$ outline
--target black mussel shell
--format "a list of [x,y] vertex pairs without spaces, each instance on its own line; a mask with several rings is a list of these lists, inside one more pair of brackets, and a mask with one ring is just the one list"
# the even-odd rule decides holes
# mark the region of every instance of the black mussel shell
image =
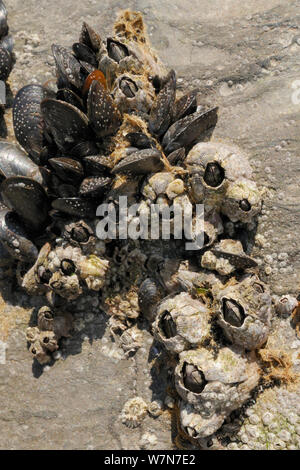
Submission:
[[173,69],[169,74],[167,81],[165,85],[159,93],[156,98],[152,107],[150,115],[149,124],[149,128],[150,132],[154,135],[161,136],[165,134],[170,125],[172,121],[172,113],[175,100],[176,92],[176,75]]
[[111,158],[109,157],[104,156],[100,155],[88,156],[83,159],[83,164],[85,169],[85,173],[90,176],[100,176],[104,174],[109,174],[111,171],[113,167],[113,162]]
[[65,157],[59,157],[57,158],[53,158],[48,160],[48,162],[51,167],[62,180],[67,183],[75,183],[79,182],[83,179],[84,175],[84,171],[81,163],[73,159]]
[[97,198],[104,195],[104,194],[110,187],[112,183],[112,179],[108,177],[87,177],[82,183],[80,187],[79,194],[81,197],[88,198]]
[[88,46],[84,44],[79,42],[80,43],[74,43],[72,47],[74,53],[76,57],[79,61],[83,61],[90,64],[95,67],[97,67],[97,61],[95,53]]
[[213,254],[228,260],[230,264],[236,267],[236,269],[241,270],[245,270],[245,269],[257,267],[258,265],[257,261],[244,253],[238,254],[236,254],[224,251],[223,249],[219,249],[219,245],[217,243],[212,249]]
[[95,142],[91,141],[83,141],[85,142],[80,142],[73,147],[69,152],[69,154],[77,158],[81,158],[92,155],[96,155],[100,152]]
[[0,173],[3,177],[8,178],[14,176],[26,176],[31,178],[35,180],[40,183],[42,183],[44,179],[43,175],[40,168],[29,158],[27,154],[16,145],[11,143],[0,141]]
[[7,12],[6,8],[4,4],[1,0],[0,5],[0,37],[7,35],[8,31],[7,16]]
[[5,81],[7,80],[12,70],[14,64],[14,60],[12,55],[4,46],[0,47],[0,80]]
[[126,138],[130,143],[132,146],[137,148],[138,149],[142,150],[143,149],[154,148],[156,147],[155,140],[151,139],[145,134],[141,132],[134,132],[126,134]]
[[27,233],[16,213],[7,209],[2,209],[0,212],[0,241],[12,257],[23,262],[34,264],[38,256],[38,251],[37,249],[29,238]]
[[183,96],[175,102],[173,110],[173,121],[175,122],[197,111],[197,98],[198,90],[192,90]]
[[85,22],[83,22],[81,33],[79,41],[80,41],[80,43],[84,44],[91,49],[94,53],[98,53],[100,51],[101,47],[101,39],[98,33],[94,31],[95,30],[91,27]]
[[44,137],[43,133],[44,129],[44,123],[41,108],[41,103],[47,96],[47,91],[42,86],[32,84],[24,87],[19,90],[14,100],[13,109],[13,123],[15,136],[20,145],[28,152],[34,161],[38,164],[40,163],[40,155],[44,146]]
[[16,212],[24,222],[27,227],[34,232],[38,232],[43,229],[48,217],[48,211],[49,205],[46,193],[42,185],[30,178],[19,176],[9,178],[3,181],[1,185],[1,193],[5,204]]
[[217,113],[218,109],[217,107],[204,112],[200,111],[192,114],[174,123],[169,129],[165,135],[162,142],[165,152],[169,154],[179,148],[183,147],[187,150],[193,143],[201,138],[202,134],[212,127],[216,125],[218,117]]
[[60,198],[53,201],[52,204],[53,209],[54,209],[72,216],[80,218],[92,218],[96,216],[96,211],[93,204],[89,200],[78,197],[74,197],[70,198]]
[[51,99],[45,99],[41,104],[41,109],[46,126],[50,131],[58,147],[63,150],[67,150],[73,148],[77,142],[87,139],[89,136],[89,123],[86,115],[77,108],[63,101]]
[[181,164],[184,160],[186,155],[185,148],[182,147],[177,150],[173,151],[172,153],[168,155],[168,159],[172,166],[173,165],[177,165]]
[[60,89],[57,91],[56,98],[57,100],[64,101],[68,103],[82,111],[84,111],[84,107],[83,100],[75,93],[71,90],[66,88],[64,89]]
[[72,85],[77,89],[81,90],[83,83],[83,78],[81,72],[81,67],[79,62],[74,56],[74,55],[65,48],[61,46],[54,44],[52,47],[52,51],[56,65],[57,76],[59,80],[59,88],[69,88],[70,85]]
[[162,154],[159,150],[153,149],[145,149],[134,153],[126,157],[122,160],[113,168],[112,172],[113,174],[122,173],[129,173],[139,175],[160,171],[165,167],[161,159]]
[[114,134],[121,124],[121,116],[113,100],[102,84],[98,81],[94,80],[90,88],[89,92],[87,105],[88,107],[88,114],[89,120],[97,136],[102,138]]

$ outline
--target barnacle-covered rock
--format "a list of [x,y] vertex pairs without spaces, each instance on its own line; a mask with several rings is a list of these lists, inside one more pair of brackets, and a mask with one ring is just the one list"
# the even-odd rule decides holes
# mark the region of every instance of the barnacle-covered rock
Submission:
[[201,266],[204,268],[217,271],[220,274],[225,276],[230,274],[236,270],[243,270],[248,268],[252,268],[258,266],[255,260],[245,254],[241,242],[237,240],[224,239],[213,246],[212,250],[205,252],[201,259]]
[[250,350],[256,349],[263,345],[266,341],[270,330],[272,313],[270,292],[268,286],[263,283],[256,275],[249,274],[244,276],[240,281],[229,282],[223,289],[214,289],[215,304],[214,308],[217,312],[217,321],[223,330],[224,334],[231,342],[244,348]]
[[235,350],[231,348],[222,348],[219,352],[217,357],[211,352],[203,348],[185,351],[180,354],[180,360],[175,370],[175,382],[177,390],[182,399],[180,409],[181,426],[189,436],[196,439],[212,435],[220,427],[228,415],[234,410],[238,408],[250,397],[250,393],[258,383],[260,375],[258,366],[246,356],[241,354],[239,350]]
[[154,325],[154,333],[156,338],[165,345],[168,350],[174,353],[178,353],[191,347],[196,347],[200,345],[209,337],[210,325],[210,314],[208,309],[205,304],[193,298],[187,293],[184,292],[177,295],[173,295],[166,298],[158,305],[157,310],[156,319]]
[[123,424],[132,429],[138,427],[146,416],[148,407],[145,401],[140,397],[136,397],[128,401],[127,401],[121,413],[121,419]]
[[37,326],[32,328],[28,328],[26,334],[27,341],[31,344],[29,349],[33,356],[39,363],[43,365],[49,363],[51,360],[51,353],[55,352],[59,348],[58,343],[58,338],[52,330],[48,331],[40,330]]

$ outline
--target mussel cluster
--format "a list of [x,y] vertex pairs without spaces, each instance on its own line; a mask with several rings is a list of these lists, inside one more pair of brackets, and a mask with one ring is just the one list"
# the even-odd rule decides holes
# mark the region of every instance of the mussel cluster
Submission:
[[[197,89],[183,93],[177,88],[175,71],[167,71],[150,47],[141,14],[125,10],[115,22],[114,35],[104,40],[85,22],[78,40],[69,50],[56,44],[52,47],[57,76],[56,87],[28,84],[16,94],[13,109],[14,136],[20,145],[0,142],[1,205],[0,235],[3,264],[15,266],[19,284],[31,295],[45,295],[47,305],[39,311],[37,327],[28,329],[27,337],[32,355],[42,364],[50,363],[61,339],[72,332],[72,315],[66,311],[70,303],[92,291],[99,293],[102,309],[111,316],[111,329],[118,332],[129,350],[133,330],[141,319],[148,322],[155,337],[178,363],[174,371],[174,383],[177,391],[181,426],[189,439],[200,442],[217,431],[231,412],[243,404],[259,381],[259,368],[251,352],[265,343],[270,329],[271,301],[269,289],[258,277],[256,261],[247,254],[246,234],[253,229],[262,204],[260,191],[253,180],[247,156],[237,146],[207,141],[217,121],[217,108],[200,103]],[[96,208],[104,202],[118,209],[119,196],[127,196],[129,204],[138,204],[138,214],[149,214],[154,203],[158,206],[163,220],[164,210],[172,205],[184,208],[189,204],[205,204],[204,246],[191,252],[185,250],[186,239],[173,236],[179,227],[171,224],[171,240],[101,240],[96,237]]]

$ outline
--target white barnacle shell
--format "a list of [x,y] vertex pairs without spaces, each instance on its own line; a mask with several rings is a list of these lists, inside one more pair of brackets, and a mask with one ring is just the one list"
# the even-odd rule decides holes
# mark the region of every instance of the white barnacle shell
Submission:
[[63,275],[60,271],[56,271],[52,276],[49,282],[50,288],[56,293],[62,297],[68,300],[74,300],[78,298],[82,293],[82,287],[80,286],[80,282],[77,274],[75,274],[68,276]]
[[[203,348],[181,352],[179,362],[175,370],[175,386],[182,399],[180,408],[181,426],[193,438],[204,438],[216,432],[230,413],[241,406],[250,396],[250,392],[258,383],[260,375],[258,365],[240,352],[232,348],[225,347],[220,350],[217,357],[211,352]],[[197,373],[196,380],[198,388],[197,393],[191,389],[189,378],[193,373]],[[203,382],[199,384],[200,373]]]
[[[153,102],[155,98],[155,91],[153,86],[149,80],[145,80],[143,76],[135,75],[131,73],[127,73],[122,75],[119,75],[114,84],[114,88],[112,93],[116,104],[119,110],[123,113],[129,113],[135,111],[142,113],[148,113],[151,109]],[[135,90],[132,97],[127,97],[122,90],[122,85],[123,81],[130,81]]]
[[231,274],[234,270],[235,272],[235,266],[231,265],[229,261],[223,258],[219,258],[210,251],[206,251],[203,255],[201,259],[201,266],[206,269],[213,270],[217,271],[220,275],[224,275],[225,276]]
[[88,288],[92,290],[99,291],[103,286],[105,279],[105,275],[109,265],[109,262],[94,255],[90,255],[82,260],[79,266],[81,280],[82,279],[85,281]]
[[174,353],[178,353],[188,348],[199,346],[209,336],[210,328],[210,314],[206,305],[199,300],[192,298],[190,294],[183,292],[176,295],[172,295],[164,299],[157,307],[157,315],[154,324],[154,333],[156,338],[165,345],[168,350]]
[[275,306],[276,313],[283,316],[289,316],[293,313],[294,309],[298,306],[298,302],[296,298],[290,295],[286,295],[281,297],[278,301]]
[[269,288],[255,275],[250,274],[243,277],[240,282],[231,283],[223,289],[217,289],[214,291],[215,303],[215,308],[217,312],[217,321],[223,330],[224,334],[231,342],[244,348],[250,350],[258,348],[266,342],[270,330],[272,310],[271,305],[271,298]]
[[[190,195],[197,204],[205,201],[206,211],[209,212],[213,209],[219,209],[225,196],[229,183],[241,177],[251,177],[252,171],[246,154],[237,146],[214,142],[204,142],[196,144],[189,153],[185,161],[186,166],[189,172]],[[209,174],[212,165],[216,167],[218,175],[211,182]]]
[[157,197],[163,194],[166,194],[168,189],[169,185],[175,181],[175,177],[169,172],[159,172],[149,176],[146,180],[142,188],[142,195],[152,201],[156,201]]
[[[260,213],[262,205],[261,194],[255,182],[245,178],[239,178],[239,179],[229,184],[225,196],[221,209],[222,213],[228,217],[233,222],[239,221],[244,223],[248,223],[256,216]],[[242,202],[246,202],[246,207],[243,208]]]
[[121,413],[121,419],[123,424],[130,428],[134,428],[138,427],[146,416],[148,407],[145,401],[140,397],[136,397],[126,402],[123,409]]

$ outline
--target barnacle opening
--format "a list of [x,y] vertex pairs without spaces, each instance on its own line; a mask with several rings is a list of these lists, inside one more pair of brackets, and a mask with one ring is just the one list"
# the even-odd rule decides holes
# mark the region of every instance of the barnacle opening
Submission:
[[249,212],[250,211],[252,207],[250,203],[247,199],[244,199],[240,201],[239,204],[240,209],[245,212]]
[[206,166],[204,176],[204,180],[207,185],[211,187],[215,188],[221,185],[223,182],[225,178],[225,172],[221,165],[217,162],[209,162]]
[[176,324],[173,319],[169,311],[165,310],[161,316],[160,322],[159,324],[160,328],[164,335],[166,339],[174,338],[177,334],[177,329]]
[[238,302],[233,299],[223,299],[222,304],[222,309],[223,317],[226,322],[227,323],[234,327],[238,328],[242,326],[246,317],[244,309]]
[[64,275],[65,274],[66,276],[70,276],[74,274],[76,270],[75,264],[72,260],[68,259],[63,259],[61,263],[61,269]]
[[204,389],[208,382],[207,381],[203,372],[196,367],[195,365],[185,362],[182,369],[183,381],[185,388],[193,393],[198,394],[202,393]]

